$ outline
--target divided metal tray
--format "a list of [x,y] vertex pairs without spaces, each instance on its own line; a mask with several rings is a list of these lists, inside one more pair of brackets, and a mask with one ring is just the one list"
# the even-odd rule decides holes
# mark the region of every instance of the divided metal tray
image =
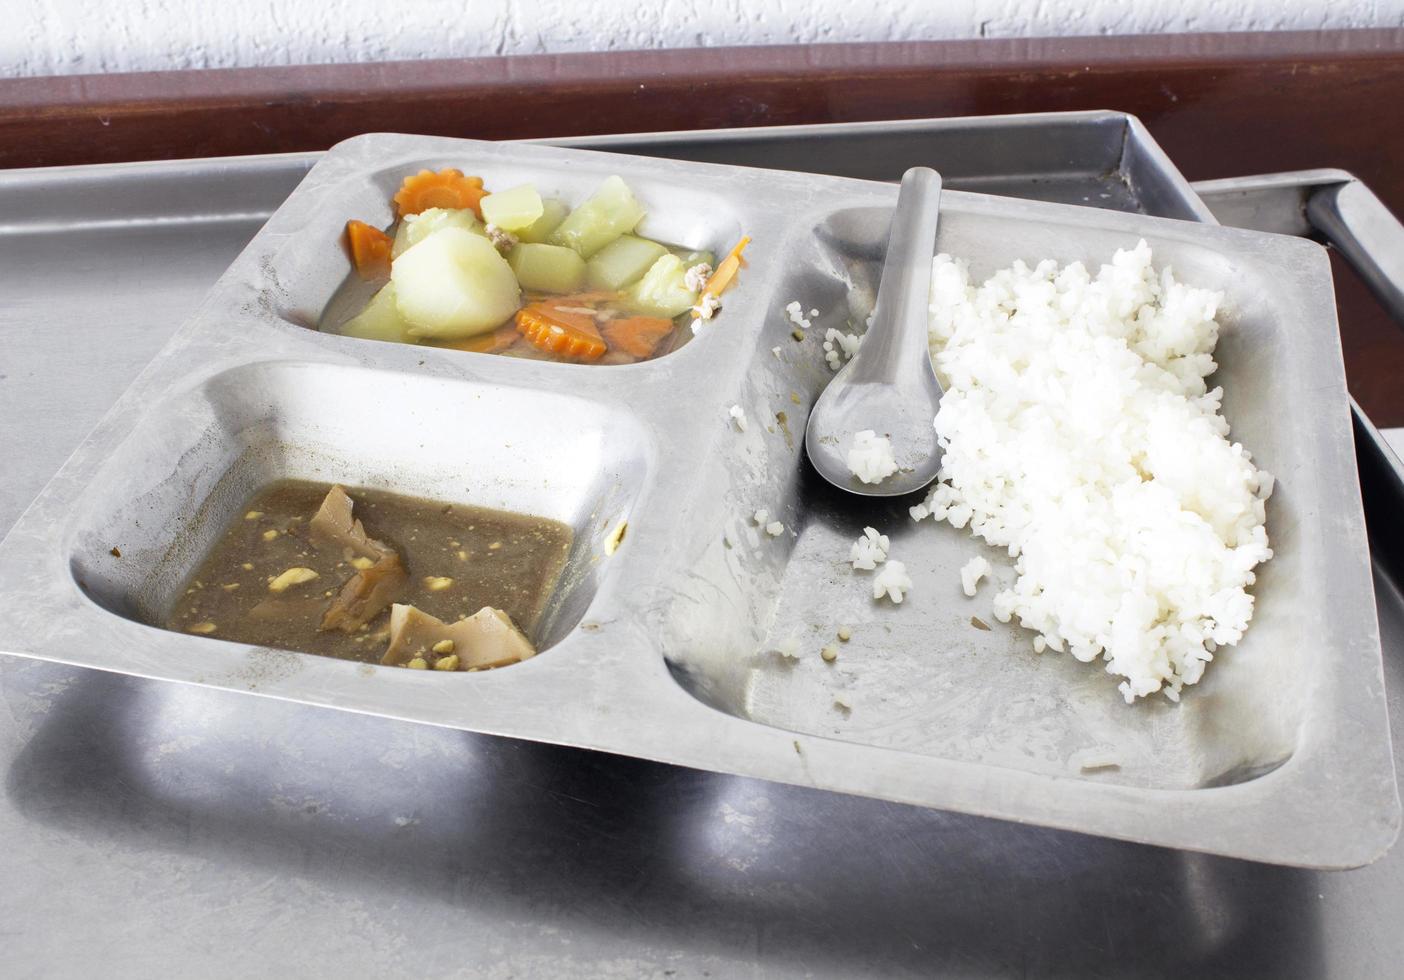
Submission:
[[[198,312],[83,445],[0,546],[0,634],[9,648],[43,658],[1026,821],[1283,863],[1340,867],[1368,862],[1392,842],[1398,819],[1374,614],[1328,270],[1319,247],[1289,238],[955,192],[944,197],[940,245],[984,272],[1028,254],[1097,261],[1142,236],[1187,279],[1225,290],[1231,324],[1218,352],[1234,432],[1280,480],[1269,523],[1278,556],[1261,577],[1254,629],[1183,705],[1122,706],[1109,677],[1060,657],[1035,657],[1017,630],[973,631],[968,618],[984,608],[959,596],[955,571],[976,548],[961,532],[909,526],[902,507],[853,508],[808,481],[794,436],[828,375],[813,339],[795,345],[781,308],[792,298],[821,310],[814,330],[863,321],[895,189],[859,181],[498,144],[379,136],[353,139],[330,152],[241,255]],[[404,171],[451,163],[496,181],[531,179],[578,199],[604,174],[621,172],[653,206],[648,233],[694,246],[723,247],[743,229],[757,238],[756,256],[719,322],[672,356],[627,368],[575,367],[360,342],[307,330],[346,272],[335,241],[346,216],[388,220],[388,192]],[[544,514],[572,522],[578,537],[547,652],[526,664],[489,674],[429,676],[167,633],[142,624],[160,612],[218,526],[259,482],[285,475],[337,480]],[[886,529],[920,585],[900,610],[873,604],[842,558],[865,522]],[[836,667],[818,662],[820,639],[843,622],[856,634]],[[1120,769],[1080,772],[1078,754],[1115,747]],[[763,506],[792,531],[768,541],[748,521]],[[796,632],[810,655],[790,667],[769,651]],[[602,558],[600,541],[621,517],[630,522],[625,547]],[[725,412],[735,402],[747,410],[752,426],[736,433]],[[1285,405],[1266,396],[1283,385],[1302,394]]]

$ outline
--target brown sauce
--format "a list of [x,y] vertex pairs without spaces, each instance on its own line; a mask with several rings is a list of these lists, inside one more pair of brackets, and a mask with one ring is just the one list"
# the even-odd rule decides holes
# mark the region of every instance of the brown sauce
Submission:
[[[354,632],[322,628],[325,613],[357,570],[351,550],[316,544],[307,526],[332,487],[304,481],[282,481],[265,488],[241,508],[192,577],[166,624],[169,629],[377,664],[386,650],[389,607]],[[573,537],[572,528],[554,520],[477,507],[431,501],[370,489],[349,489],[355,519],[363,523],[367,535],[397,551],[407,576],[394,601],[411,605],[448,623],[470,616],[486,606],[501,609],[527,636],[531,636],[564,568]],[[281,575],[287,587],[273,591]]]

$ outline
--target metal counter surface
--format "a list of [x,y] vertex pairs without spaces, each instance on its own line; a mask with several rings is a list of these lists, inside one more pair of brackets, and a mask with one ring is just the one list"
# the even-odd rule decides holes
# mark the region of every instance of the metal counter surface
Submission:
[[[607,756],[0,657],[0,758],[6,789],[0,805],[0,934],[8,976],[239,976],[270,971],[316,975],[761,977],[891,975],[1381,976],[1393,973],[1404,951],[1404,848],[1357,872],[1317,873],[1212,858]],[[5,529],[258,228],[265,213],[109,220],[0,233],[0,529]],[[1399,692],[1404,690],[1404,598],[1390,581],[1376,579],[1395,744],[1401,746]],[[287,188],[301,175],[297,158],[284,159]]]

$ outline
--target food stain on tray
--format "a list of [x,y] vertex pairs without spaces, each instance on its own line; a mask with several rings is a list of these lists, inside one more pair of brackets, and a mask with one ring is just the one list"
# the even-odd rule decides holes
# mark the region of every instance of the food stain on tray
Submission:
[[404,496],[381,491],[288,480],[266,487],[236,516],[197,569],[166,624],[169,629],[235,641],[359,661],[446,670],[475,670],[512,664],[536,652],[529,638],[562,574],[573,539],[571,527],[546,518]]

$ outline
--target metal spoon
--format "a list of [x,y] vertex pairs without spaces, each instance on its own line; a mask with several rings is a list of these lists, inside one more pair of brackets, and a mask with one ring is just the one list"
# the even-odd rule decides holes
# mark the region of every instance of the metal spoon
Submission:
[[[865,496],[896,496],[919,490],[936,478],[940,455],[933,423],[942,393],[929,358],[928,318],[931,271],[938,220],[941,177],[930,168],[916,167],[905,172],[894,213],[873,320],[857,353],[829,384],[813,408],[807,424],[805,446],[812,464],[827,481],[842,489]],[[891,440],[898,471],[875,485],[861,482],[850,470],[846,459],[857,432],[868,429]]]

